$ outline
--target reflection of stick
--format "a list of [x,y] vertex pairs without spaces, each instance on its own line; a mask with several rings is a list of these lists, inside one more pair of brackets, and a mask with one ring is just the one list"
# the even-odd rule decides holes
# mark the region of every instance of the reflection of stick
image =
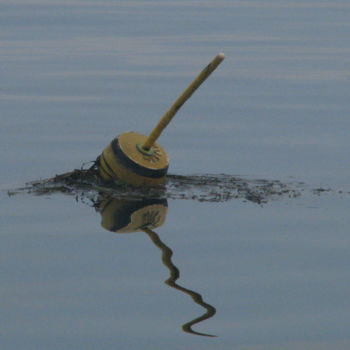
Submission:
[[181,107],[191,96],[196,90],[209,76],[217,67],[221,63],[225,57],[223,53],[220,53],[213,59],[193,81],[183,92],[177,99],[170,108],[161,118],[157,125],[150,134],[145,142],[142,146],[144,150],[148,151],[152,146],[161,133],[170,122],[174,116]]
[[170,272],[170,276],[165,282],[166,284],[191,296],[195,303],[201,306],[207,310],[203,315],[189,322],[185,323],[181,328],[186,332],[198,335],[211,337],[215,337],[215,335],[206,334],[197,332],[191,329],[193,325],[202,321],[210,318],[215,315],[216,309],[212,306],[204,302],[200,294],[189,289],[187,289],[175,283],[180,275],[178,268],[172,263],[171,258],[173,253],[171,249],[164,244],[156,233],[147,227],[142,229],[151,239],[156,246],[162,251],[162,259],[163,263],[167,266]]

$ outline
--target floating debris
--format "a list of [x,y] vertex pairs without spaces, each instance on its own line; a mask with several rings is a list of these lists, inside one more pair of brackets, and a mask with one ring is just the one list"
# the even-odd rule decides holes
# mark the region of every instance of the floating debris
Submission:
[[156,199],[193,200],[201,202],[224,202],[235,199],[240,199],[259,204],[265,203],[282,198],[294,198],[300,196],[303,191],[303,183],[284,183],[278,180],[255,179],[247,179],[242,177],[224,174],[216,175],[207,174],[203,175],[192,175],[188,176],[180,175],[167,175],[166,183],[158,186],[136,187],[122,183],[113,182],[105,183],[99,176],[96,168],[91,168],[87,170],[81,170],[77,169],[73,171],[58,175],[52,178],[27,183],[26,186],[8,192],[9,196],[19,193],[25,193],[37,195],[48,195],[58,193],[75,196],[76,198],[96,200],[97,198],[110,197],[129,200]]

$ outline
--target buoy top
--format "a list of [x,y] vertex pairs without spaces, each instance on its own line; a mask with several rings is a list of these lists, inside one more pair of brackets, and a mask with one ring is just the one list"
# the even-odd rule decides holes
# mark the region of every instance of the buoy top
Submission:
[[127,132],[119,135],[117,139],[118,145],[123,154],[127,156],[130,160],[141,167],[148,169],[155,170],[163,169],[167,168],[169,164],[169,160],[167,155],[165,151],[158,143],[154,143],[151,150],[148,153],[140,152],[140,148],[147,138],[147,136],[133,132]]

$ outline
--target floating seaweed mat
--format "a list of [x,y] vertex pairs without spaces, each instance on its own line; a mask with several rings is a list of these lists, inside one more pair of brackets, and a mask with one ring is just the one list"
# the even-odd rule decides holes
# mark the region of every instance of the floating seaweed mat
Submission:
[[98,196],[111,196],[116,198],[133,199],[158,198],[192,200],[207,202],[223,202],[235,199],[240,199],[260,204],[283,197],[288,198],[300,196],[303,191],[303,185],[301,182],[295,183],[284,183],[278,180],[254,179],[247,179],[242,177],[222,174],[218,175],[209,174],[185,176],[167,174],[166,184],[141,188],[115,182],[105,183],[99,176],[96,169],[93,168],[88,170],[83,170],[77,169],[73,171],[57,175],[52,178],[30,182],[23,187],[12,191],[8,191],[9,195],[20,193],[29,193],[37,195],[47,195],[56,193],[60,193],[90,198]]

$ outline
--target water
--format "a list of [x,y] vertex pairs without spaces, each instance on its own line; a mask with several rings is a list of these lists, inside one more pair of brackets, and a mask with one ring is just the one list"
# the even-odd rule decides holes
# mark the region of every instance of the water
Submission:
[[[2,168],[0,173],[1,237],[1,349],[164,349],[349,349],[349,247],[349,150],[350,26],[349,21],[350,5],[344,1],[171,1],[80,1],[14,0],[0,5],[1,86],[0,149]],[[9,197],[6,192],[28,182],[71,170],[95,158],[115,135],[131,130],[147,134],[173,100],[211,58],[222,50],[227,59],[183,108],[159,140],[171,158],[171,174],[229,174],[248,179],[279,180],[292,185],[303,182],[301,194],[297,198],[277,197],[259,205],[243,198],[218,203],[169,199],[165,224],[154,229],[162,242],[173,251],[172,261],[181,274],[175,283],[199,295],[217,311],[212,317],[194,325],[192,330],[218,336],[213,339],[183,332],[182,326],[204,314],[206,310],[191,299],[190,295],[166,285],[171,270],[161,261],[161,252],[146,233],[118,234],[106,230],[100,225],[101,215],[88,201],[62,194],[40,196],[21,194]],[[315,193],[318,187],[332,191]]]

